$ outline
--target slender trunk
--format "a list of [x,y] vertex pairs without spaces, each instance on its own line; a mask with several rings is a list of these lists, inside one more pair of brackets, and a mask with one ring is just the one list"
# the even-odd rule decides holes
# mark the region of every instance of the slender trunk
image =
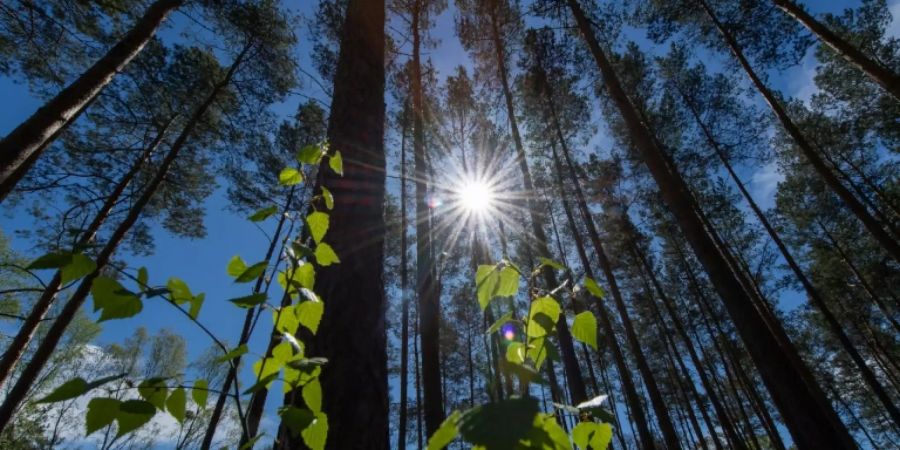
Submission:
[[35,163],[39,156],[60,133],[73,122],[111,81],[115,75],[123,70],[151,39],[168,14],[182,5],[185,0],[156,0],[133,27],[103,57],[0,141],[0,204],[4,200]]
[[8,425],[14,413],[18,408],[32,384],[48,361],[51,355],[62,338],[65,331],[88,296],[94,280],[100,275],[100,271],[109,263],[118,246],[139,218],[144,209],[163,182],[169,169],[193,132],[196,126],[224,88],[229,84],[235,72],[251,47],[248,43],[234,61],[223,80],[216,84],[204,101],[192,115],[162,161],[155,175],[147,185],[140,197],[129,210],[127,215],[115,230],[96,258],[96,269],[90,274],[84,277],[53,323],[28,364],[23,370],[17,382],[9,392],[0,409],[0,432]]
[[[38,327],[43,320],[55,300],[62,285],[61,271],[57,271],[33,306],[31,311],[21,325],[15,336],[6,349],[0,362],[0,388],[4,385],[17,365],[32,339]],[[157,133],[156,137],[135,161],[114,187],[80,238],[75,247],[82,247],[91,243],[126,189],[144,165],[161,144],[172,121],[170,119]]]
[[409,307],[407,291],[408,285],[407,230],[406,165],[406,152],[407,118],[405,109],[401,133],[400,178],[400,233],[401,237],[400,260],[401,330],[401,340],[400,349],[401,353],[400,368],[400,388],[398,430],[398,450],[406,449],[407,439],[408,389],[409,329]]
[[[241,355],[232,360],[215,404],[201,444],[201,450],[208,450],[211,446],[226,402],[240,366]],[[266,252],[264,259],[267,262],[271,260],[280,237],[294,193],[295,187],[291,187],[281,211],[279,220]],[[237,346],[245,344],[249,341],[255,316],[257,318],[262,310],[254,308],[247,311]],[[251,294],[261,292],[266,273],[262,273],[257,279]]]
[[420,359],[419,345],[420,337],[418,332],[419,328],[419,313],[417,307],[416,312],[413,341],[416,398],[417,448],[423,448],[423,435],[424,423],[422,403]]
[[862,71],[880,85],[897,100],[900,101],[900,76],[878,62],[868,57],[861,51],[839,36],[823,24],[819,22],[800,6],[790,0],[773,0],[774,4],[790,16],[794,18],[818,37],[824,43],[849,63]]
[[[322,410],[328,417],[327,449],[384,449],[390,448],[387,361],[387,346],[383,273],[385,171],[384,132],[385,105],[384,98],[385,4],[383,0],[349,0],[343,26],[327,135],[331,147],[342,152],[344,163],[343,178],[329,170],[319,170],[315,190],[324,185],[334,194],[335,203],[330,215],[329,242],[341,259],[340,264],[317,268],[316,291],[325,301],[325,308],[318,331],[309,344],[310,354],[326,358],[328,362],[320,379],[323,393]],[[300,439],[292,437],[282,444],[281,448],[301,448]],[[298,402],[303,399],[298,395],[293,397]]]
[[[708,145],[712,148],[760,222],[807,293],[810,303],[819,311],[832,332],[841,344],[861,373],[864,380],[888,412],[896,425],[900,427],[900,412],[875,374],[867,365],[820,293],[806,276],[793,256],[765,215],[756,203],[734,170],[728,158],[700,117],[693,104],[684,93],[679,90],[692,114],[707,140]],[[890,321],[891,317],[888,311],[884,311]]]
[[[515,144],[516,156],[523,179],[523,186],[526,192],[531,193],[535,192],[516,118],[512,93],[509,83],[504,46],[499,33],[496,14],[492,12],[491,17],[491,38],[495,46],[498,75],[502,88],[511,132]],[[565,319],[561,318],[556,324],[557,335],[571,399],[576,404],[587,399],[586,389],[577,360],[571,334]],[[538,208],[530,195],[526,205],[530,215],[532,231],[535,243],[535,248],[539,256],[551,257],[547,242],[547,237],[543,228],[543,222],[539,216]],[[548,290],[554,290],[558,285],[558,281],[551,267],[543,267],[542,274]]]
[[608,93],[621,114],[633,143],[659,186],[661,195],[710,277],[758,368],[798,445],[805,448],[840,448],[855,449],[856,445],[830,404],[821,403],[814,386],[808,386],[805,367],[799,367],[769,328],[767,322],[744,290],[735,271],[710,235],[698,213],[699,207],[695,204],[683,179],[669,167],[666,156],[646,124],[642,122],[619,82],[612,65],[601,48],[582,9],[576,0],[567,0],[581,31],[600,70]]
[[[664,346],[667,370],[669,377],[673,380],[676,396],[681,404],[683,409],[688,416],[688,420],[699,443],[703,450],[709,450],[700,425],[687,394],[687,389],[686,384],[692,383],[692,380],[680,377],[676,370],[674,362],[675,358],[670,347],[675,348],[668,331],[657,307],[651,297],[647,301],[652,304],[652,309],[657,322],[657,327],[661,332],[664,342]],[[692,448],[696,448],[695,444]]]
[[[620,376],[624,396],[633,416],[637,431],[640,447],[646,449],[653,449],[655,445],[654,437],[648,426],[648,421],[638,393],[625,359],[624,353],[616,337],[610,313],[602,299],[597,299],[598,315],[602,333],[607,337],[610,350]],[[557,183],[564,209],[578,255],[581,261],[582,267],[587,277],[594,278],[593,269],[580,233],[576,228],[574,218],[566,197],[560,177],[554,177]],[[562,167],[554,146],[553,154],[557,172],[562,175]]]
[[834,193],[842,200],[845,205],[863,224],[869,232],[896,261],[900,262],[900,243],[885,230],[882,225],[848,189],[840,181],[822,157],[788,115],[786,111],[775,96],[758,76],[744,55],[736,40],[718,19],[706,0],[697,0],[712,23],[722,36],[726,44],[746,73],[755,87],[764,98],[783,127],[812,166]]

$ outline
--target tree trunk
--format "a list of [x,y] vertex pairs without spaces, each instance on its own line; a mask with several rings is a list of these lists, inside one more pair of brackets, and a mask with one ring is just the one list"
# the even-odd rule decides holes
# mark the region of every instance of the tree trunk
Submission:
[[225,87],[229,84],[235,72],[252,46],[247,45],[234,61],[223,80],[216,84],[208,96],[192,115],[162,161],[155,175],[147,185],[140,197],[129,210],[127,215],[115,230],[109,240],[96,257],[96,269],[90,274],[84,277],[53,323],[28,364],[23,370],[17,382],[8,393],[0,408],[0,433],[8,425],[14,413],[20,405],[32,384],[46,364],[78,310],[87,298],[94,280],[99,276],[100,272],[110,261],[118,246],[139,218],[142,212],[162,183],[171,166],[205,113]]
[[[319,170],[316,186],[328,186],[336,201],[330,215],[329,242],[341,259],[341,263],[318,269],[315,291],[324,299],[325,308],[318,332],[309,344],[311,355],[326,357],[328,361],[320,380],[323,392],[322,410],[328,417],[328,438],[326,446],[330,449],[363,449],[386,450],[390,447],[384,283],[382,278],[384,233],[385,155],[383,143],[385,114],[384,91],[385,4],[383,0],[349,0],[343,25],[327,134],[331,148],[342,151],[345,175],[341,177],[329,170]],[[301,448],[301,440],[292,438],[279,443],[281,448]]]
[[[515,145],[517,159],[523,179],[523,187],[526,192],[534,192],[534,188],[515,114],[512,92],[509,83],[504,46],[499,34],[496,15],[492,13],[491,18],[492,27],[491,38],[495,46],[498,73],[504,96],[508,118]],[[571,399],[576,404],[587,399],[586,389],[577,360],[571,334],[565,321],[562,317],[556,324],[557,335]],[[539,216],[537,206],[530,196],[526,206],[530,215],[535,249],[539,256],[551,257],[547,242],[547,237],[543,228],[543,222]],[[555,289],[558,285],[558,281],[551,267],[543,267],[542,272],[548,291]]]
[[781,344],[768,328],[767,323],[744,290],[735,272],[704,226],[702,219],[698,216],[699,207],[695,204],[683,179],[669,167],[666,156],[645,124],[641,120],[620,84],[612,66],[599,44],[582,9],[576,0],[567,0],[579,27],[601,72],[606,90],[621,114],[633,143],[659,186],[662,198],[676,218],[682,231],[709,275],[757,366],[799,447],[810,448],[840,448],[855,449],[856,445],[830,404],[821,404],[818,397],[807,385],[802,366],[797,368],[792,358],[781,348]]
[[[610,312],[602,300],[597,298],[598,315],[602,333],[607,337],[610,350],[619,373],[624,395],[633,416],[637,431],[640,447],[646,449],[653,449],[655,445],[655,440],[649,428],[647,418],[633,380],[623,352],[615,334]],[[560,196],[575,245],[578,254],[586,277],[594,278],[594,274],[582,237],[576,227],[573,215],[567,200],[560,177],[554,177],[560,192]],[[554,146],[553,155],[557,172],[562,175],[562,167]]]
[[846,206],[863,224],[869,232],[896,261],[900,262],[900,243],[885,230],[882,225],[848,189],[840,181],[822,157],[806,138],[798,127],[792,120],[774,95],[758,76],[744,55],[735,38],[728,32],[705,0],[697,0],[710,20],[722,36],[726,44],[746,73],[755,87],[764,98],[782,126],[815,170],[822,178],[832,191],[841,199]]
[[[21,325],[15,336],[6,349],[0,362],[0,388],[4,385],[22,357],[33,337],[38,327],[45,317],[56,298],[62,285],[61,272],[57,271],[33,306],[31,311]],[[162,142],[168,128],[173,120],[169,120],[158,132],[154,139],[113,188],[75,246],[82,247],[92,242],[100,228],[118,202],[120,197],[150,157],[157,149]]]
[[407,293],[408,281],[407,239],[406,180],[406,152],[407,120],[406,109],[404,109],[401,137],[400,174],[400,231],[401,237],[400,262],[401,330],[401,338],[400,349],[401,353],[400,368],[400,389],[398,427],[398,450],[406,449],[407,440],[408,390],[409,328],[409,306]]
[[800,6],[790,0],[773,0],[776,6],[795,19],[817,36],[819,39],[850,64],[855,66],[866,74],[882,87],[897,100],[900,101],[900,76],[864,54],[864,53],[836,34],[809,14]]
[[117,73],[121,72],[151,39],[168,14],[182,5],[185,0],[157,0],[115,46],[78,78],[56,95],[0,141],[0,204],[4,200],[35,163],[40,155],[55,138],[79,116],[113,78]]

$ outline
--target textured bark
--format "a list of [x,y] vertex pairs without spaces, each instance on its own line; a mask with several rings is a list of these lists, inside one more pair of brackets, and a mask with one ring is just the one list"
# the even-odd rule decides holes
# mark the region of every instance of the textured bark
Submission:
[[742,50],[734,37],[719,20],[715,13],[705,0],[698,0],[698,4],[702,7],[710,21],[722,36],[724,41],[747,75],[758,92],[762,95],[779,122],[817,173],[831,190],[841,199],[844,204],[862,223],[869,232],[892,257],[896,261],[900,262],[900,243],[885,230],[881,222],[877,220],[851,191],[843,185],[824,159],[812,145],[799,128],[788,115],[786,111],[772,92],[758,76],[744,55]]
[[632,142],[659,187],[663,201],[675,216],[678,224],[717,290],[775,401],[797,445],[802,448],[840,448],[855,449],[856,445],[830,405],[820,403],[818,397],[807,384],[803,368],[795,366],[795,361],[781,348],[782,344],[771,332],[765,319],[741,284],[736,273],[737,268],[730,265],[723,252],[710,235],[698,213],[699,208],[693,200],[684,180],[670,166],[665,153],[628,98],[577,0],[566,0],[596,62],[608,94],[620,113]]
[[[61,272],[57,271],[49,283],[45,286],[43,291],[26,318],[21,324],[19,329],[0,359],[0,388],[4,385],[24,354],[38,327],[54,302],[62,286]],[[157,135],[122,177],[107,196],[102,205],[78,241],[76,247],[82,247],[91,243],[124,192],[152,154],[161,144],[172,121],[170,120],[157,131]]]
[[117,73],[121,72],[149,41],[170,12],[181,6],[185,0],[157,0],[148,9],[131,30],[99,60],[78,78],[56,95],[0,141],[0,204],[4,200],[35,163],[39,156],[56,137],[78,117],[112,79]]
[[212,90],[191,116],[165,156],[155,174],[142,193],[129,210],[126,216],[114,231],[95,259],[97,267],[95,271],[84,277],[51,326],[17,381],[10,391],[0,407],[0,433],[9,424],[13,414],[18,408],[63,336],[65,331],[88,296],[94,280],[100,275],[100,271],[108,264],[119,245],[139,218],[144,209],[163,182],[169,169],[204,115],[220,94],[230,83],[235,72],[251,47],[247,45],[232,64],[224,79],[217,83]]
[[[868,366],[819,291],[810,281],[794,258],[792,254],[768,220],[734,170],[727,156],[700,117],[689,98],[682,92],[685,102],[703,133],[706,140],[726,169],[729,175],[774,243],[792,271],[806,291],[809,301],[821,314],[830,329],[861,373],[863,379],[884,407],[891,417],[896,426],[900,426],[900,412],[888,393],[875,374]],[[890,321],[891,314],[886,314]]]
[[[633,416],[641,449],[651,449],[655,448],[655,440],[650,430],[647,418],[633,380],[623,352],[616,336],[610,313],[602,299],[597,299],[599,321],[602,334],[607,337],[608,345],[619,373],[625,399]],[[593,269],[581,235],[575,224],[574,218],[561,182],[559,177],[555,177],[569,227],[586,277],[594,278]],[[561,164],[554,146],[553,155],[556,169],[559,176],[563,173]]]
[[867,56],[857,48],[836,34],[826,26],[818,21],[797,4],[790,0],[773,0],[775,5],[808,29],[836,53],[852,65],[858,68],[880,85],[891,95],[900,102],[900,76]]
[[[327,134],[331,149],[342,151],[345,175],[341,177],[329,170],[319,170],[316,186],[325,186],[333,193],[335,201],[326,238],[340,258],[341,263],[318,269],[315,291],[324,299],[325,308],[318,332],[309,344],[310,355],[325,357],[328,361],[320,378],[323,390],[323,412],[327,414],[329,427],[326,447],[330,449],[364,449],[385,450],[389,448],[387,365],[383,269],[385,170],[385,155],[383,142],[385,113],[384,92],[385,5],[383,0],[350,0],[343,26]],[[276,443],[277,448],[302,448],[301,438],[289,438]]]

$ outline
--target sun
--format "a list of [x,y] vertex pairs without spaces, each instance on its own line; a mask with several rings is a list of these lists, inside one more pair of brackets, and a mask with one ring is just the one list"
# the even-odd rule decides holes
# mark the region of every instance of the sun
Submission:
[[491,206],[494,200],[495,194],[490,186],[483,182],[475,180],[468,180],[459,187],[457,194],[458,200],[462,208],[472,213],[482,213],[488,210]]

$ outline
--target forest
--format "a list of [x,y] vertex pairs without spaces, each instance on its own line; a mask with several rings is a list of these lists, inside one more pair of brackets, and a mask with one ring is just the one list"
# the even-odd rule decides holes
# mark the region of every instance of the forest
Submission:
[[0,450],[77,449],[246,449],[843,450],[900,448],[900,0],[4,0],[0,2],[0,168]]

